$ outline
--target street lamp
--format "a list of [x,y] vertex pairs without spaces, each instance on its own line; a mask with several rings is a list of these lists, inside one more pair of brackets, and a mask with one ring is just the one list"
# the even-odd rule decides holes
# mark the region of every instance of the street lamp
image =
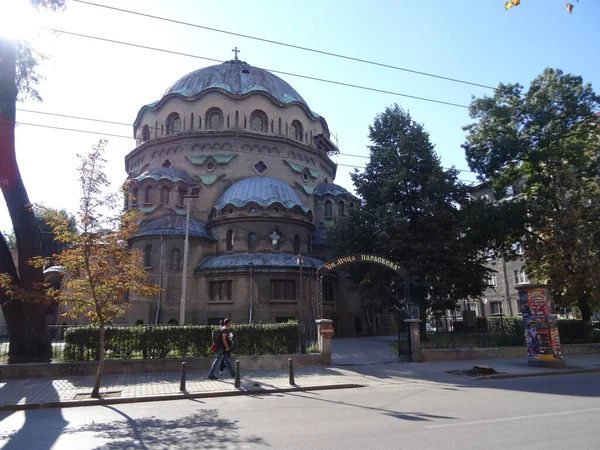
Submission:
[[199,197],[198,190],[200,189],[196,186],[189,186],[187,193],[181,197],[186,200],[186,215],[185,232],[184,251],[182,275],[182,282],[181,293],[180,318],[179,322],[181,326],[185,324],[185,314],[186,294],[188,262],[189,236],[190,208],[191,203],[190,199]]
[[303,304],[303,289],[302,270],[302,266],[304,262],[302,255],[298,255],[296,258],[296,262],[299,266],[300,294],[300,316],[301,338],[301,351],[303,354],[305,350],[304,331],[304,326],[303,313],[304,309]]

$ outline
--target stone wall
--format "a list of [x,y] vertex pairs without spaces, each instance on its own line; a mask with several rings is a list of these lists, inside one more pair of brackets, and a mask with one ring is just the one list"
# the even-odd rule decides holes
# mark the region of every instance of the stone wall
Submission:
[[[23,378],[89,376],[96,376],[97,362],[66,362],[68,363],[26,364],[14,364],[0,365],[0,381],[7,379]],[[169,359],[112,361],[106,361],[104,375],[165,372],[178,372],[181,368],[181,363],[185,361],[187,372],[198,371],[207,373],[212,363],[214,358]],[[283,369],[288,367],[288,359],[292,358],[295,367],[307,366],[326,365],[330,364],[330,355],[319,354],[270,355],[240,356],[231,358],[232,364],[236,361],[240,360],[240,371],[256,369]]]

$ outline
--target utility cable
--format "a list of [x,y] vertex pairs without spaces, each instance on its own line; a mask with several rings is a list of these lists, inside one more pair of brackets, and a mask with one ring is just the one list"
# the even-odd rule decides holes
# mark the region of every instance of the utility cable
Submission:
[[[381,89],[326,79],[271,69],[262,69],[270,72],[315,81],[357,89],[368,91],[381,93],[434,103],[466,109],[470,106],[439,100],[417,96]],[[164,49],[105,38],[50,28],[42,28],[44,30],[78,37],[123,45],[138,48],[199,59],[220,63],[224,63],[225,61],[207,57]]]
[[405,68],[392,65],[340,54],[287,43],[234,32],[182,21],[168,18],[115,7],[81,0],[72,0],[75,2],[88,5],[107,9],[123,13],[135,15],[176,24],[215,32],[244,38],[300,50],[357,62],[391,69],[444,80],[483,88],[487,89],[496,90],[496,88],[482,84],[434,74]]

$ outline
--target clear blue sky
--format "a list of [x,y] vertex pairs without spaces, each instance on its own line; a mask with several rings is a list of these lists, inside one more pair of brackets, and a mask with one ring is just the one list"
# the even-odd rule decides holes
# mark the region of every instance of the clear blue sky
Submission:
[[[580,75],[600,92],[600,1],[581,0],[570,15],[564,9],[564,0],[523,0],[521,6],[505,12],[503,0],[413,0],[379,1],[333,0],[226,2],[195,0],[96,0],[100,3],[235,32],[317,49],[492,86],[502,82],[519,82],[526,85],[548,66]],[[233,36],[132,16],[70,1],[65,13],[44,14],[38,17],[44,26],[224,60],[232,59],[234,45],[241,49],[240,59],[258,67],[306,75],[466,105],[474,95],[492,94],[490,90],[330,57]],[[38,87],[45,101],[19,103],[18,108],[123,122],[131,125],[141,105],[156,101],[173,82],[190,71],[216,63],[45,32],[34,42],[49,58],[41,70],[46,78]],[[396,102],[427,128],[445,167],[467,168],[461,145],[465,138],[461,127],[470,122],[466,109],[280,75],[305,98],[312,110],[326,118],[332,132],[338,136],[341,153],[368,156],[368,128],[377,114]],[[132,127],[112,125],[19,112],[18,122],[97,131],[98,136],[22,125],[17,128],[17,149],[19,162],[31,200],[75,212],[78,200],[76,153],[85,153],[105,133],[132,136]],[[109,176],[116,190],[125,177],[123,158],[134,146],[134,140],[108,137]],[[350,166],[363,167],[365,159],[340,154],[337,183],[351,190]],[[0,230],[9,231],[11,226],[6,207],[0,204]],[[475,175],[465,172],[460,177],[471,182]],[[31,16],[20,17],[30,23]]]

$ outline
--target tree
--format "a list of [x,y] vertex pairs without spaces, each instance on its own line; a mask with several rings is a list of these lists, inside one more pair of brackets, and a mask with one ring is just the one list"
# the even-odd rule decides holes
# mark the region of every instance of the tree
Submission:
[[[409,272],[411,300],[418,303],[423,316],[426,309],[441,310],[454,307],[457,301],[469,297],[479,297],[486,288],[486,275],[491,271],[485,267],[484,251],[487,241],[472,218],[480,217],[485,207],[483,202],[471,202],[468,187],[458,181],[456,169],[444,170],[423,126],[414,122],[409,114],[395,104],[377,116],[370,130],[370,160],[361,174],[357,170],[352,176],[356,191],[362,199],[362,206],[351,210],[347,218],[338,218],[326,232],[328,244],[336,255],[359,252],[367,252],[383,256],[397,262]],[[403,299],[402,280],[391,272],[377,267],[366,266],[350,269],[352,280],[359,285],[365,296],[382,307],[398,306]]]
[[[103,373],[105,354],[105,328],[107,324],[122,316],[137,296],[152,297],[159,293],[159,288],[148,281],[148,277],[143,265],[143,257],[140,251],[131,248],[127,242],[137,231],[137,225],[141,212],[134,210],[112,216],[103,212],[117,209],[117,195],[103,195],[101,191],[109,185],[104,170],[105,161],[103,157],[106,141],[101,140],[89,155],[80,157],[79,172],[82,192],[78,217],[79,230],[73,230],[72,219],[57,210],[45,210],[43,216],[59,242],[70,245],[63,252],[52,257],[53,263],[63,267],[63,289],[49,289],[47,294],[69,308],[66,316],[75,319],[83,315],[92,323],[99,326],[99,361],[97,374],[91,397],[98,398]],[[49,264],[49,258],[37,257],[33,262],[38,268]]]
[[[32,290],[31,295],[36,295],[37,286],[43,282],[42,269],[26,264],[30,259],[43,253],[41,236],[17,162],[15,147],[15,136],[16,104],[17,98],[29,95],[39,99],[35,86],[39,78],[36,71],[37,55],[30,46],[23,42],[17,42],[7,37],[0,36],[0,184],[12,222],[18,253],[18,263],[16,268],[4,235],[0,235],[0,273],[8,274],[24,290]],[[25,302],[16,298],[10,298],[4,291],[0,290],[0,304],[7,323],[10,344],[9,361],[15,362],[48,361],[51,356],[51,348],[45,325],[44,306],[36,302]],[[63,9],[67,0],[29,0],[33,6],[58,10]]]
[[[508,10],[515,6],[519,6],[521,2],[521,0],[510,0],[505,3],[505,9]],[[565,5],[565,9],[570,13],[572,13],[574,6],[572,3],[566,2]],[[579,2],[579,0],[576,1]]]
[[[595,94],[590,84],[584,84],[581,77],[565,74],[561,70],[547,69],[533,81],[527,91],[519,84],[500,84],[493,96],[474,99],[470,106],[470,116],[478,121],[463,128],[467,131],[466,141],[463,145],[470,168],[479,174],[479,180],[490,182],[498,198],[506,197],[497,205],[497,209],[518,208],[523,212],[519,216],[504,214],[508,218],[499,250],[504,253],[511,243],[519,242],[524,245],[527,271],[535,280],[551,283],[556,302],[577,302],[585,319],[589,321],[591,305],[600,301],[600,232],[597,225],[600,217],[600,141],[598,134],[600,117],[594,114],[600,107],[600,97]],[[516,196],[506,195],[511,189]]]

